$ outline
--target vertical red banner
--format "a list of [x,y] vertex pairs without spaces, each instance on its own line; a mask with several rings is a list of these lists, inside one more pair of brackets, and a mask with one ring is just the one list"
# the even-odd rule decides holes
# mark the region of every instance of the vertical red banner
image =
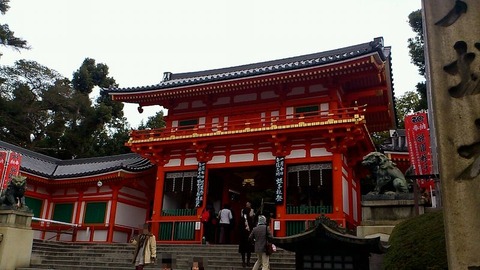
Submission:
[[[415,175],[419,176],[424,175],[432,175],[432,164],[430,144],[430,131],[428,121],[428,116],[426,112],[421,112],[405,116],[405,124],[406,136],[408,145],[410,161],[414,168]],[[418,182],[421,188],[428,188],[434,185],[432,181],[428,181],[428,179],[422,179]]]
[[7,182],[6,179],[5,170],[6,172],[7,156],[8,152],[6,151],[0,151],[0,189],[3,190],[3,187],[6,185],[3,183]]
[[7,163],[6,170],[4,174],[4,178],[2,184],[2,190],[6,188],[12,177],[17,175],[20,173],[20,169],[21,161],[22,157],[21,154],[14,152],[8,152],[6,162],[7,160]]

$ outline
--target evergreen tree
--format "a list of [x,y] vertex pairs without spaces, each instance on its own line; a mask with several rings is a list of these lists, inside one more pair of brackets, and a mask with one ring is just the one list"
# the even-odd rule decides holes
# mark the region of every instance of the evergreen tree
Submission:
[[87,58],[79,69],[74,73],[71,81],[52,70],[33,61],[19,60],[11,67],[0,67],[0,139],[19,146],[54,157],[65,159],[80,157],[89,157],[120,154],[130,152],[124,145],[128,138],[130,127],[123,114],[123,104],[112,101],[109,96],[102,94],[93,102],[89,96],[97,86],[107,87],[115,86],[115,80],[108,76],[108,67],[104,64],[95,64],[95,60]]
[[[425,49],[424,41],[423,28],[423,22],[421,10],[416,10],[409,14],[409,24],[412,29],[416,34],[416,36],[408,39],[408,43],[409,53],[412,62],[418,69],[419,75],[425,76],[425,57],[424,53]],[[426,110],[428,109],[427,96],[426,86],[425,82],[419,82],[416,86],[416,91],[419,96],[419,102],[417,108],[413,108],[415,111]]]
[[[0,24],[0,41],[1,45],[11,48],[15,50],[25,49],[29,49],[29,46],[28,46],[26,41],[20,38],[16,37],[13,31],[11,31],[8,24]],[[3,16],[7,11],[11,7],[7,4],[11,1],[7,0],[0,0],[0,12]],[[2,55],[0,52],[0,56]]]

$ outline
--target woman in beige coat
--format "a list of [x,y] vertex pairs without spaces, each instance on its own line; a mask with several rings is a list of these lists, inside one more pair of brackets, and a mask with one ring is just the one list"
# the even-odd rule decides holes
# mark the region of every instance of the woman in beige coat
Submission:
[[135,245],[134,257],[132,262],[135,266],[135,270],[143,270],[144,266],[150,264],[154,264],[156,259],[156,239],[154,235],[150,233],[148,224],[145,224],[143,228],[143,233],[132,239],[131,243]]

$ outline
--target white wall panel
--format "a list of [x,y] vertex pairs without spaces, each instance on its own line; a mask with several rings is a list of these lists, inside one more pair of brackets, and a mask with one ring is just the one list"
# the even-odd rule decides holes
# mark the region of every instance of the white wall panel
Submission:
[[349,201],[348,188],[348,183],[346,179],[342,177],[342,187],[343,205],[343,210],[346,214],[350,215]]
[[121,225],[125,226],[138,228],[139,225],[144,223],[145,219],[147,215],[147,209],[142,208],[140,207],[134,206],[119,202],[117,205],[116,215],[115,220],[115,224]]
[[259,153],[258,154],[258,159],[259,161],[268,160],[275,160],[275,156],[271,153],[273,152],[261,152]]
[[226,156],[214,156],[211,161],[208,162],[208,164],[224,163],[226,162]]
[[186,166],[190,165],[194,165],[198,164],[198,162],[196,158],[186,158],[184,161],[184,165]]
[[95,230],[94,232],[93,241],[96,241],[103,242],[107,240],[108,230]]
[[310,150],[310,156],[313,157],[331,156],[332,156],[332,153],[326,150],[326,148],[313,148],[311,149]]
[[167,167],[180,166],[181,162],[181,159],[170,159],[169,162],[163,167]]
[[253,161],[254,159],[254,154],[248,153],[244,154],[235,154],[230,156],[230,162],[234,163],[237,162]]
[[286,157],[289,158],[305,158],[306,156],[306,150],[302,149],[298,149],[296,150],[292,150],[288,156]]

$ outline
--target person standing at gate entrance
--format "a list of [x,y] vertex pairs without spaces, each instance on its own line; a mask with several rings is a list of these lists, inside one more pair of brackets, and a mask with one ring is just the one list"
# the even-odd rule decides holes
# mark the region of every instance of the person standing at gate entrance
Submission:
[[266,217],[261,214],[258,218],[258,223],[256,227],[251,231],[249,238],[250,241],[254,241],[254,249],[257,256],[257,260],[253,266],[252,270],[257,270],[261,267],[262,270],[269,270],[270,268],[269,259],[269,255],[266,254],[266,243],[268,238],[269,240],[272,236],[272,234],[268,228],[266,221]]
[[143,270],[145,265],[154,264],[156,260],[156,239],[154,235],[150,232],[149,228],[149,224],[144,224],[142,234],[139,235],[131,240],[131,243],[135,245],[135,248],[133,262],[135,266],[135,270]]
[[205,244],[214,243],[215,237],[215,227],[213,223],[213,221],[215,218],[215,210],[212,204],[211,203],[207,203],[207,204],[201,215],[201,221],[204,226],[203,236],[205,239]]
[[249,236],[254,227],[254,220],[255,214],[250,202],[246,202],[246,206],[242,209],[240,219],[239,226],[239,235],[240,241],[238,250],[241,255],[242,259],[242,267],[250,266],[251,253],[255,251],[254,250],[253,243],[249,240]]
[[231,223],[233,219],[233,217],[232,213],[228,204],[225,204],[223,208],[219,211],[218,216],[220,228],[220,236],[219,243],[222,244],[230,244],[230,235]]

